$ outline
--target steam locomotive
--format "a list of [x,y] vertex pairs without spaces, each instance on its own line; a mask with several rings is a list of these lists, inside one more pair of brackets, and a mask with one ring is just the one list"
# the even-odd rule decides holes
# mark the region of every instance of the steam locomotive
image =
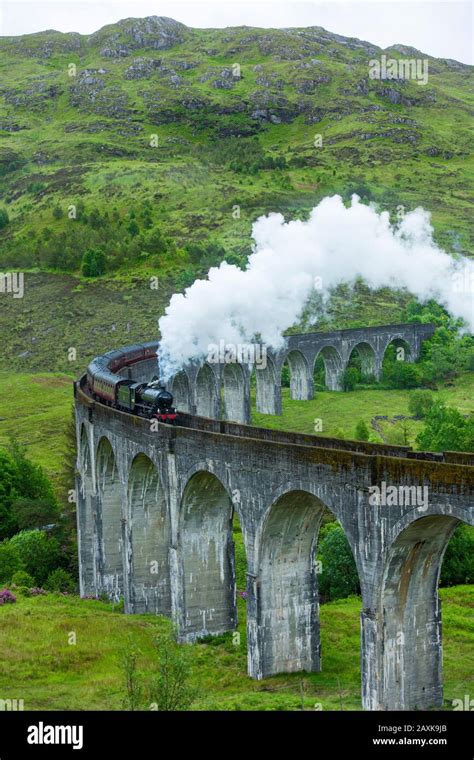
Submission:
[[147,343],[109,352],[93,360],[89,365],[87,371],[87,383],[89,391],[93,398],[117,409],[148,418],[155,418],[159,421],[169,424],[178,424],[178,414],[173,405],[173,395],[167,391],[163,382],[156,377],[150,382],[138,382],[116,373],[126,370],[132,364],[156,357],[157,343]]

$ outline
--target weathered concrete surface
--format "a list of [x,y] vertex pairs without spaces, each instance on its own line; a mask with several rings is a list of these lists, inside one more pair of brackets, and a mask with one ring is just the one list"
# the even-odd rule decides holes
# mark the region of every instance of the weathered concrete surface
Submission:
[[[454,527],[462,521],[474,525],[474,454],[449,453],[445,455],[414,454],[405,447],[377,445],[252,428],[240,424],[182,415],[182,427],[159,425],[154,431],[148,421],[93,402],[79,386],[76,395],[78,454],[77,468],[81,593],[124,594],[126,613],[149,611],[172,615],[183,641],[236,627],[236,595],[231,520],[234,509],[241,524],[248,565],[247,593],[248,671],[253,678],[294,671],[320,669],[319,611],[315,549],[323,506],[329,508],[342,525],[355,557],[362,591],[362,698],[365,709],[406,709],[442,706],[441,611],[437,593],[437,582],[444,550]],[[369,487],[383,485],[428,486],[429,499],[427,504],[371,504]]]
[[[319,357],[324,360],[326,385],[331,390],[341,390],[342,376],[354,351],[359,351],[363,373],[380,379],[383,359],[388,346],[392,344],[404,348],[406,362],[415,362],[419,356],[422,342],[433,335],[434,325],[429,324],[412,323],[404,324],[342,330],[325,333],[310,333],[287,336],[285,348],[278,352],[268,349],[266,366],[258,367],[236,364],[189,364],[172,380],[172,387],[179,410],[206,417],[223,418],[240,422],[250,422],[250,380],[253,370],[255,374],[257,411],[266,414],[281,414],[281,374],[283,366],[287,361],[290,373],[290,394],[292,399],[304,400],[312,398],[314,393],[313,376],[315,364]],[[224,389],[222,406],[220,388]]]

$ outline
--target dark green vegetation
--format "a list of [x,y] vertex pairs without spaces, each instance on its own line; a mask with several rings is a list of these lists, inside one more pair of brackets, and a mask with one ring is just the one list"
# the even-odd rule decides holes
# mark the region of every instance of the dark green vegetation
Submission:
[[[0,608],[0,632],[3,648],[3,666],[0,676],[3,698],[18,698],[20,683],[26,709],[123,709],[125,696],[123,665],[123,650],[129,638],[140,652],[137,668],[145,681],[157,668],[157,653],[153,640],[170,632],[170,622],[162,618],[147,615],[125,616],[110,604],[98,601],[51,595],[28,598],[19,593],[17,604],[7,604]],[[239,598],[239,640],[233,639],[232,633],[187,647],[191,664],[191,677],[188,685],[195,693],[191,707],[196,710],[289,709],[360,709],[360,598],[351,597],[321,606],[321,629],[324,671],[317,674],[301,673],[275,676],[256,682],[246,677],[245,601]],[[474,644],[471,620],[474,595],[473,587],[459,586],[440,590],[443,607],[443,653],[446,709],[450,709],[453,700],[471,692],[474,661]],[[70,644],[68,638],[71,631],[76,633],[76,644]]]
[[[5,298],[3,360],[18,369],[77,370],[67,362],[67,348],[76,347],[78,367],[103,348],[157,336],[156,321],[173,291],[180,290],[224,258],[243,266],[249,252],[251,223],[262,213],[279,210],[288,217],[303,216],[324,196],[337,192],[348,198],[355,190],[365,201],[374,200],[395,217],[400,204],[408,210],[420,205],[431,209],[438,242],[450,251],[471,255],[473,234],[469,222],[469,188],[472,177],[468,133],[472,95],[467,86],[471,68],[460,63],[429,58],[429,83],[422,87],[411,81],[376,81],[368,78],[368,61],[383,52],[371,44],[334,35],[319,28],[284,30],[241,28],[218,30],[190,29],[170,20],[134,19],[107,27],[90,36],[50,32],[0,40],[2,83],[0,105],[0,205],[0,269],[27,269],[25,299]],[[402,320],[408,294],[384,290],[373,294],[361,285],[349,300],[343,287],[331,299],[328,316],[329,326],[349,326]],[[399,45],[385,52],[396,59],[417,54]],[[159,276],[158,289],[150,289],[150,276]],[[315,147],[315,134],[322,134],[322,147]],[[94,280],[104,272],[108,273],[98,284]]]

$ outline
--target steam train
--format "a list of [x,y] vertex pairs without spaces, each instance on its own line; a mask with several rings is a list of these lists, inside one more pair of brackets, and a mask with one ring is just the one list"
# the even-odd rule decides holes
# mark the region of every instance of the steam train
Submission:
[[169,424],[178,424],[178,414],[173,405],[173,396],[165,387],[163,382],[156,377],[150,382],[138,382],[119,373],[124,371],[128,372],[128,368],[135,363],[156,358],[157,343],[147,343],[128,347],[122,350],[111,351],[92,360],[87,369],[86,379],[89,392],[93,398],[117,409]]

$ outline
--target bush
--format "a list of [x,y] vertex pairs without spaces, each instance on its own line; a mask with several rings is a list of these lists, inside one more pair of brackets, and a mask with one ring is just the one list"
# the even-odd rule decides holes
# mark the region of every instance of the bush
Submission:
[[474,527],[464,525],[460,525],[455,531],[449,543],[445,553],[442,565],[440,580],[441,586],[450,586],[460,584],[469,584],[474,582]]
[[411,414],[418,418],[424,418],[431,408],[434,402],[432,394],[428,391],[419,389],[413,391],[410,395],[408,407]]
[[5,588],[5,589],[1,590],[0,593],[0,606],[1,606],[8,603],[14,603],[16,602],[16,598],[12,593],[12,592]]
[[355,440],[364,441],[369,441],[370,432],[366,424],[362,419],[357,424],[355,430]]
[[391,387],[397,389],[408,389],[417,387],[419,384],[419,371],[415,365],[401,361],[396,361],[384,367],[383,378],[385,383]]
[[126,708],[130,710],[139,710],[150,709],[162,711],[180,711],[189,709],[195,695],[195,690],[189,686],[190,670],[189,654],[185,649],[178,646],[169,635],[163,635],[156,638],[153,642],[157,652],[158,658],[157,666],[145,676],[138,668],[141,652],[130,637],[121,654],[121,665],[124,678],[125,696],[124,703]]
[[100,249],[89,249],[85,251],[82,260],[81,269],[83,277],[97,277],[102,275],[105,273],[106,265],[106,258],[104,252]]
[[416,441],[421,450],[436,451],[474,451],[474,414],[466,418],[456,409],[446,406],[444,402],[434,401],[425,419],[425,428],[417,437]]
[[155,710],[162,711],[183,711],[189,708],[195,696],[195,691],[189,686],[190,668],[188,652],[175,644],[171,637],[161,636],[154,641],[159,660],[158,671],[152,675],[147,690],[147,698]]
[[360,373],[356,367],[350,366],[343,372],[342,378],[342,387],[343,391],[353,391],[355,388],[357,383],[360,382]]
[[8,539],[0,543],[0,583],[10,582],[15,573],[23,569],[23,563],[18,550]]
[[330,522],[321,533],[320,545],[318,558],[322,564],[322,570],[319,580],[319,591],[325,602],[360,593],[359,577],[353,555],[349,544],[341,526]]
[[57,568],[49,574],[45,584],[45,589],[50,591],[74,593],[76,589],[76,585],[72,576],[65,570],[61,568]]
[[7,211],[4,209],[0,209],[0,230],[7,226],[9,222],[9,217]]
[[26,571],[31,574],[39,585],[43,584],[53,569],[57,568],[60,557],[60,550],[58,541],[54,538],[49,538],[44,532],[37,530],[24,530],[14,536],[10,539],[10,544],[17,549],[22,563]]
[[32,588],[35,583],[34,578],[30,574],[23,570],[19,570],[14,573],[11,579],[11,584],[19,587],[23,587]]

